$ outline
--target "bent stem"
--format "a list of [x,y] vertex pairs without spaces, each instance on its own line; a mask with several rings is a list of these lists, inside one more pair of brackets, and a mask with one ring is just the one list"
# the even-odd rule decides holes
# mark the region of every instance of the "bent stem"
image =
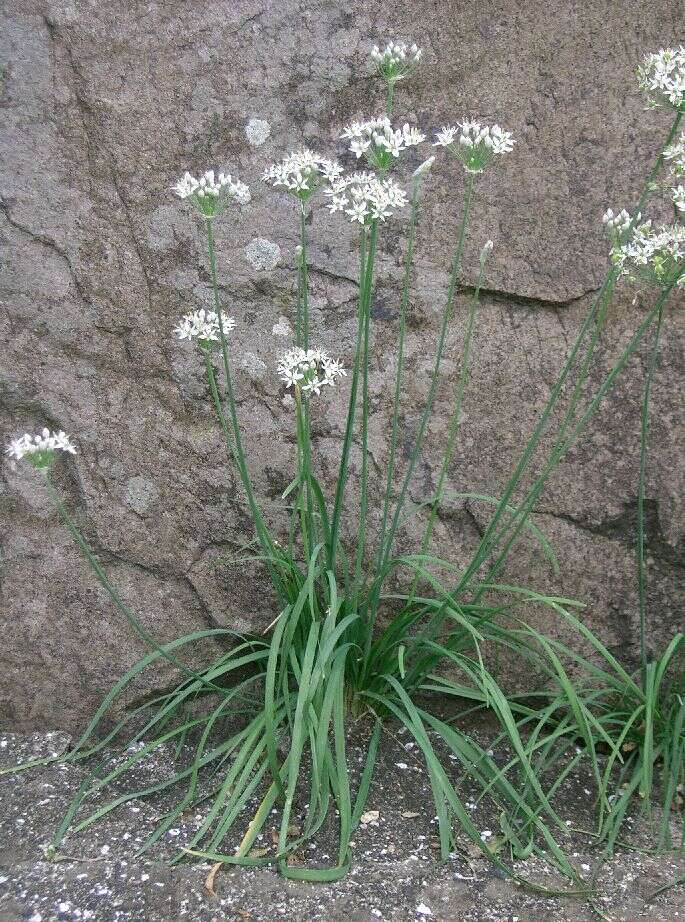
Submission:
[[150,635],[130,608],[126,604],[110,581],[90,546],[83,535],[74,522],[50,480],[49,473],[46,469],[44,480],[47,490],[61,517],[75,541],[81,550],[98,580],[110,597],[115,606],[126,618],[143,642],[186,675],[200,682],[205,686],[224,695],[226,690],[209,681],[173,656]]
[[[468,604],[477,605],[493,583],[495,577],[506,561],[511,547],[520,532],[524,527],[541,491],[549,476],[583,431],[648,330],[665,304],[671,289],[666,289],[662,293],[647,317],[643,320],[580,418],[563,441],[557,440],[556,446],[542,471],[531,486],[525,499],[512,510],[510,523],[516,523],[508,539]],[[438,635],[449,615],[447,602],[455,600],[467,584],[464,576],[410,647],[414,650],[425,644],[426,637],[431,640]],[[435,656],[428,655],[421,658],[410,671],[407,680],[407,687],[420,683],[435,661]]]
[[646,468],[648,455],[649,409],[652,382],[657,360],[664,313],[663,304],[659,310],[655,328],[652,348],[645,378],[641,415],[641,434],[637,508],[637,568],[640,632],[640,652],[642,683],[643,690],[646,690],[647,668],[646,635],[646,600],[644,542],[645,521],[644,514]]
[[[500,501],[472,559],[455,590],[455,594],[462,592],[496,545],[516,521],[512,517],[495,536],[501,518],[508,510],[511,498],[540,441],[549,419],[562,393],[566,380],[576,364],[582,346],[590,330],[594,327],[592,336],[571,401],[557,438],[557,444],[562,441],[568,424],[572,420],[582,387],[588,372],[607,309],[612,297],[617,275],[616,269],[610,266],[554,386],[541,415],[509,480]],[[664,152],[674,139],[684,113],[677,112],[665,141],[644,184],[631,220],[628,234],[632,231],[637,221],[639,212],[651,190],[653,182],[664,162]]]
[[[640,325],[619,359],[589,404],[578,422],[574,424],[568,436],[564,433],[565,439],[557,439],[557,444],[549,460],[532,485],[526,499],[512,516],[512,520],[516,525],[506,543],[485,579],[486,583],[491,581],[504,563],[511,547],[524,525],[527,517],[532,510],[549,476],[583,431],[604,397],[613,386],[615,380],[637,347],[654,320],[662,310],[671,292],[672,287],[663,290],[647,317]],[[483,589],[476,593],[477,599],[483,595]]]

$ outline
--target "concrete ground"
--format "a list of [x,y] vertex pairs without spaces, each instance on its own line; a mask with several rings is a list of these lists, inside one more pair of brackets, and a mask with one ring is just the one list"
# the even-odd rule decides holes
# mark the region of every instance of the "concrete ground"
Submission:
[[[385,748],[369,797],[367,822],[355,834],[353,865],[346,879],[329,885],[286,881],[270,870],[221,867],[209,891],[205,883],[212,864],[200,861],[172,866],[167,863],[194,830],[201,815],[192,811],[150,852],[139,858],[134,854],[158,818],[159,804],[134,800],[63,843],[57,860],[46,861],[44,850],[84,775],[81,766],[55,764],[0,778],[0,921],[11,922],[219,922],[232,919],[253,922],[278,919],[406,922],[431,919],[440,922],[549,922],[583,922],[602,917],[617,922],[685,920],[685,887],[681,884],[652,897],[655,890],[685,874],[685,859],[674,854],[653,856],[626,849],[604,864],[586,839],[576,838],[566,843],[574,864],[587,880],[595,878],[596,896],[592,905],[585,899],[541,896],[513,883],[465,843],[445,865],[438,862],[428,780],[408,749],[402,762],[391,745]],[[0,737],[0,768],[63,751],[70,741],[64,733]],[[538,859],[529,859],[516,867],[524,876],[550,887],[569,887]],[[571,788],[559,810],[575,826],[582,819],[587,797]],[[328,862],[325,836],[303,860]],[[155,755],[154,774],[168,770],[168,754]],[[270,848],[270,829],[260,844]]]

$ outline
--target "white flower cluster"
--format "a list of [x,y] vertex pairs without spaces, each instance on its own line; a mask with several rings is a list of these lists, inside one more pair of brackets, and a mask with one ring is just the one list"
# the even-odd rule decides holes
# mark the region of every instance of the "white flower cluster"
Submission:
[[47,468],[51,464],[56,450],[71,454],[76,454],[76,449],[71,443],[68,436],[62,431],[51,433],[48,428],[44,428],[40,433],[34,435],[26,434],[10,442],[6,450],[9,457],[18,460],[25,458],[35,467],[41,469]]
[[338,163],[323,157],[307,149],[303,149],[285,156],[282,161],[267,168],[263,174],[262,179],[272,183],[274,187],[281,187],[303,200],[308,199],[322,181],[332,182],[340,176],[342,169]]
[[337,378],[347,375],[344,369],[338,361],[330,358],[324,351],[316,349],[304,350],[300,348],[294,348],[285,354],[281,359],[278,365],[278,371],[281,378],[287,388],[293,387],[305,394],[313,393],[319,395],[323,387],[334,385]]
[[[615,214],[610,207],[603,215],[602,220],[607,232],[612,239],[620,238],[629,228],[631,223],[631,218],[629,213],[624,209]],[[636,222],[640,220],[639,212],[636,218]]]
[[648,94],[649,104],[653,107],[665,105],[685,112],[685,45],[671,49],[662,49],[657,52],[646,55],[642,65],[638,69],[638,79],[640,88]]
[[415,43],[409,46],[405,43],[391,41],[381,50],[377,45],[373,46],[370,55],[372,63],[380,75],[389,82],[395,82],[409,76],[420,62],[422,55],[422,51]]
[[653,227],[651,219],[636,228],[630,240],[612,249],[612,261],[619,269],[621,274],[632,278],[639,278],[649,283],[664,288],[677,284],[682,287],[685,283],[685,226],[679,225]]
[[398,158],[401,152],[411,147],[421,144],[426,138],[419,130],[405,123],[401,128],[394,129],[388,116],[352,123],[344,129],[341,138],[350,140],[349,150],[359,159],[363,154],[374,167],[384,170],[390,166],[393,160]]
[[230,175],[220,172],[217,176],[213,170],[208,170],[198,179],[187,171],[172,189],[182,199],[188,199],[206,218],[212,218],[221,212],[230,202],[235,201],[242,205],[247,204],[250,200],[250,193],[247,185],[238,180],[233,180]]
[[396,209],[404,207],[407,203],[406,193],[391,179],[379,179],[375,174],[368,172],[361,172],[337,179],[325,193],[332,197],[327,207],[331,213],[342,212],[352,220],[364,225],[373,220],[385,221]]
[[433,146],[441,146],[447,148],[459,158],[468,172],[476,174],[482,172],[494,155],[501,155],[511,152],[515,142],[511,134],[496,124],[491,126],[482,125],[478,122],[465,120],[454,126],[445,126],[437,135]]
[[663,155],[666,160],[671,161],[671,169],[674,176],[678,176],[685,175],[685,133],[682,133],[678,141],[666,148]]
[[[221,332],[217,312],[203,308],[184,316],[174,331],[180,339],[196,340],[199,346],[206,350],[210,349],[212,343],[220,342]],[[221,317],[221,322],[224,334],[228,334],[235,326],[235,320],[222,312]]]

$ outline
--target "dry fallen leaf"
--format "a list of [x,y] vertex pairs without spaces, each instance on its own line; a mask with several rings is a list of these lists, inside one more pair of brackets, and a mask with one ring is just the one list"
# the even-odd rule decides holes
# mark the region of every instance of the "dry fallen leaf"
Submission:
[[249,855],[252,858],[260,858],[265,857],[268,853],[268,848],[260,848],[256,849],[252,849]]
[[459,843],[459,849],[473,859],[483,859],[485,856],[482,850],[475,842],[468,840],[468,841]]
[[362,814],[360,818],[361,825],[367,825],[373,823],[378,823],[380,818],[380,813],[376,810],[371,810]]
[[401,816],[404,818],[416,818],[420,816],[420,813],[411,811],[404,811],[406,812],[402,812]]
[[[301,831],[301,826],[292,824],[288,826],[286,832],[287,837],[293,838],[298,836]],[[271,829],[271,839],[274,844],[278,845],[280,836],[280,831],[275,828]]]
[[222,862],[217,862],[212,867],[206,877],[204,883],[204,887],[207,894],[214,898],[218,897],[214,888],[216,875],[222,866]]
[[299,866],[303,864],[306,860],[306,856],[301,853],[294,852],[287,856],[286,863],[289,866]]
[[239,909],[235,909],[235,912],[240,918],[245,919],[249,919],[252,917],[250,912],[246,910]]

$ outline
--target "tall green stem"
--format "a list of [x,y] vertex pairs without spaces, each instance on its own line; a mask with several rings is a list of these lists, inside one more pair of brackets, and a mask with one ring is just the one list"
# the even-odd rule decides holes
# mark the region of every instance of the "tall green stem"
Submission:
[[368,507],[368,427],[369,405],[369,345],[370,323],[370,294],[371,282],[368,278],[368,271],[373,272],[373,264],[370,258],[365,279],[362,358],[361,362],[362,372],[362,420],[361,433],[362,453],[360,487],[360,502],[359,523],[356,547],[354,579],[354,592],[356,596],[360,588],[366,533],[366,523]]
[[[463,399],[468,376],[471,347],[485,261],[482,258],[474,292],[468,315],[460,373],[456,389],[454,407],[449,427],[447,442],[436,489],[424,535],[422,540],[420,554],[425,556],[429,546],[436,516],[443,497],[444,483],[453,455],[460,427]],[[417,572],[414,578],[407,607],[411,605],[419,577]]]
[[471,206],[475,180],[474,174],[468,173],[465,198],[457,245],[453,259],[450,282],[438,342],[427,401],[421,420],[407,471],[405,475],[381,558],[381,571],[389,558],[410,483],[420,454],[427,425],[433,409],[448,326],[452,313],[453,302],[460,269]]
[[[217,315],[220,332],[221,349],[225,378],[226,401],[230,415],[233,439],[233,454],[247,498],[248,503],[262,549],[267,559],[275,558],[274,546],[254,494],[244,453],[238,419],[226,338],[223,326],[221,306],[217,275],[212,219],[206,219],[206,227],[209,261],[215,309]],[[281,593],[283,597],[288,598],[278,577],[276,587]]]
[[[540,440],[547,422],[559,398],[568,375],[575,365],[582,345],[590,329],[592,333],[566,412],[557,434],[552,452],[563,442],[574,417],[598,342],[615,282],[615,272],[610,271],[584,322],[580,332],[530,439],[512,475],[474,555],[463,575],[456,591],[461,592],[468,586],[471,579],[493,550],[519,521],[520,527],[516,534],[525,526],[525,519],[519,519],[520,505],[515,510],[511,510],[509,501]],[[497,532],[500,519],[508,512],[509,517]]]
[[[552,453],[543,471],[536,480],[523,504],[518,506],[516,514],[518,520],[516,530],[490,569],[474,597],[474,602],[480,599],[505,561],[512,543],[523,526],[546,479],[581,434],[641,341],[647,331],[663,307],[670,293],[670,289],[663,292],[650,312],[637,329],[581,416],[565,439]],[[419,636],[419,644],[429,638],[437,636],[446,617],[444,605],[431,620],[425,631]],[[423,658],[413,667],[407,678],[407,687],[419,681],[434,658],[432,655]],[[466,585],[463,578],[450,596],[457,597],[462,587]]]
[[309,319],[308,286],[307,247],[306,224],[306,214],[304,202],[300,202],[300,244],[301,248],[300,271],[300,292],[301,306],[302,328],[301,334],[302,338],[302,348],[306,351],[309,347]]
[[646,581],[644,547],[645,517],[644,513],[646,470],[648,454],[649,420],[649,409],[652,381],[658,355],[660,337],[662,329],[664,310],[663,305],[659,311],[654,333],[653,343],[645,378],[641,415],[641,434],[637,508],[637,566],[640,633],[640,655],[643,690],[646,690],[647,657],[646,644]]
[[301,460],[301,469],[299,473],[301,477],[303,488],[299,492],[301,507],[301,514],[303,541],[305,560],[308,561],[317,543],[314,518],[313,499],[311,485],[311,447],[308,408],[306,401],[302,400],[300,388],[295,388],[298,439],[298,454]]
[[[568,435],[568,428],[564,430],[557,439],[550,458],[530,488],[525,501],[519,505],[508,526],[510,534],[504,547],[486,575],[486,582],[491,581],[503,565],[511,547],[525,525],[527,516],[531,513],[549,475],[576,440],[608,391],[656,316],[663,307],[671,291],[670,288],[663,291],[647,319],[639,326],[630,343],[583,414],[579,421],[573,425]],[[482,587],[476,594],[476,599],[480,599],[485,591]]]
[[[590,329],[594,327],[592,338],[585,357],[576,387],[560,431],[562,442],[568,422],[572,420],[580,391],[592,359],[607,307],[611,299],[617,275],[616,270],[610,267],[588,313],[539,419],[519,461],[510,477],[504,492],[480,542],[474,557],[464,573],[455,592],[462,591],[503,536],[512,526],[513,518],[494,536],[500,520],[507,510],[512,495],[538,444],[560,396],[568,376],[575,365],[581,348]],[[652,184],[664,162],[664,150],[673,142],[684,113],[676,113],[667,137],[645,182],[631,220],[628,234],[636,224],[640,210],[651,191]]]
[[366,238],[366,229],[362,230],[360,249],[360,287],[358,307],[358,317],[356,345],[345,431],[337,480],[331,528],[331,543],[328,568],[334,572],[338,549],[344,494],[348,476],[350,451],[356,414],[356,408],[363,347],[364,326],[366,313],[367,281],[372,282],[377,236],[377,221],[371,223],[368,244]]
[[375,570],[379,570],[384,544],[391,497],[399,429],[399,416],[404,363],[404,346],[406,331],[406,317],[413,259],[415,232],[417,220],[419,183],[415,182],[412,189],[411,210],[403,287],[400,306],[397,366],[395,380],[391,433],[386,478],[386,484]]
[[389,119],[392,114],[393,110],[394,96],[394,80],[389,80],[387,84],[386,103],[386,114]]

